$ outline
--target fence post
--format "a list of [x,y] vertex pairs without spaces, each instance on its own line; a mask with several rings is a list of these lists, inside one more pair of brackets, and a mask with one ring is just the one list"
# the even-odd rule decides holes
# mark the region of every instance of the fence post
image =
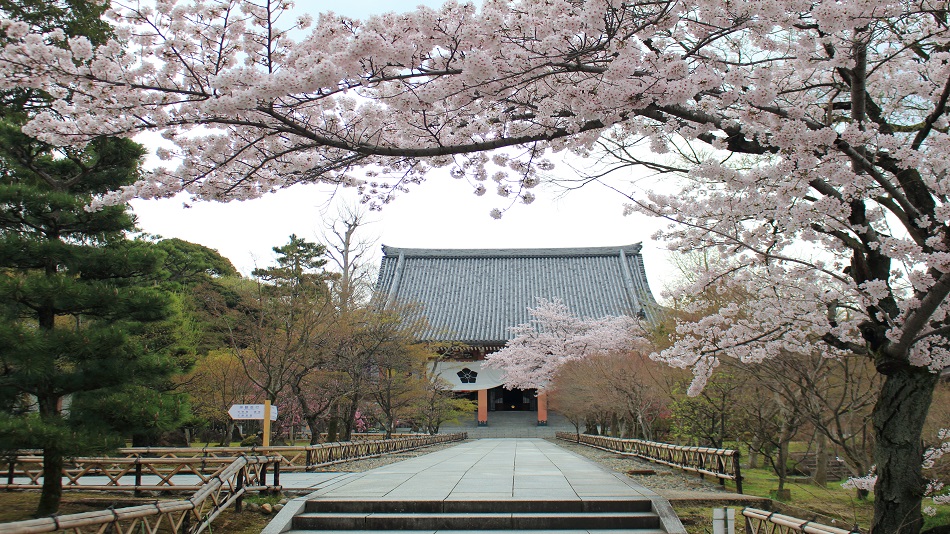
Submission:
[[[273,484],[275,487],[280,485],[279,477],[280,473],[280,459],[276,460],[274,465],[273,480]],[[274,493],[278,492],[275,488]]]
[[[705,469],[705,455],[698,451],[698,447],[693,447],[693,448],[697,455],[699,467],[699,469]],[[699,472],[699,478],[704,481],[705,478],[704,473]]]
[[142,484],[142,472],[141,457],[136,457],[135,462],[135,476],[134,481],[135,487],[134,494],[136,497],[140,497],[144,494],[140,488]]
[[739,450],[736,450],[733,455],[734,469],[735,480],[736,482],[737,493],[741,494],[743,493],[742,486],[742,477],[740,467],[740,454]]
[[15,466],[17,459],[17,454],[13,453],[10,457],[9,461],[8,476],[7,475],[8,482],[8,486],[7,491],[13,491],[12,485],[14,484],[15,472]]
[[244,494],[241,491],[244,486],[245,471],[247,467],[246,465],[240,469],[237,475],[237,479],[236,490],[239,494],[235,504],[235,508],[237,512],[241,512],[242,510]]
[[[717,473],[724,475],[726,474],[725,460],[725,456],[717,453]],[[719,476],[719,482],[720,486],[725,487],[726,477]]]

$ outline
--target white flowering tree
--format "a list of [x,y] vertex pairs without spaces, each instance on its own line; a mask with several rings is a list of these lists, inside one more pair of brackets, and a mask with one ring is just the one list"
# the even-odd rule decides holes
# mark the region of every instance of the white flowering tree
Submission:
[[530,321],[511,328],[512,337],[502,350],[486,355],[486,366],[505,370],[505,388],[538,389],[543,390],[548,386],[557,371],[564,363],[594,356],[630,350],[638,345],[646,345],[641,329],[635,320],[627,316],[596,318],[581,318],[576,316],[562,300],[538,298],[536,307],[528,309]]
[[[921,525],[921,428],[940,370],[948,365],[950,270],[948,101],[950,97],[950,27],[946,2],[923,0],[760,1],[484,0],[479,7],[459,3],[357,21],[331,15],[287,21],[286,3],[267,0],[158,1],[115,8],[116,39],[99,47],[56,31],[37,34],[22,22],[0,21],[5,40],[0,57],[0,89],[40,88],[53,95],[53,105],[34,113],[25,131],[51,143],[79,144],[94,136],[160,131],[172,146],[159,154],[171,163],[128,188],[102,196],[100,203],[186,192],[204,199],[248,198],[303,181],[359,186],[367,202],[380,206],[437,167],[446,167],[480,194],[492,189],[503,197],[496,217],[512,202],[533,200],[530,190],[551,166],[547,152],[568,149],[584,155],[599,141],[613,143],[623,163],[689,176],[683,192],[632,196],[629,208],[666,217],[677,224],[670,235],[678,249],[717,248],[735,259],[757,287],[783,286],[791,281],[811,281],[771,295],[764,289],[752,319],[736,321],[732,308],[681,328],[680,343],[664,357],[696,370],[696,389],[722,356],[754,361],[776,353],[774,349],[811,350],[819,340],[836,350],[867,354],[885,378],[874,419],[877,436],[874,532],[914,532]],[[708,146],[686,165],[653,160],[628,147],[640,138],[658,153],[688,144]],[[290,28],[315,27],[295,41]]]

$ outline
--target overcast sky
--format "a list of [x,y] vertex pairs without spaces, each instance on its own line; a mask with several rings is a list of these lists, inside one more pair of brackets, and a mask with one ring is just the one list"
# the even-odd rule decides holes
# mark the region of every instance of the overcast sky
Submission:
[[[605,188],[594,185],[563,195],[552,189],[536,188],[537,200],[531,205],[516,205],[497,221],[488,216],[491,208],[506,208],[509,200],[494,196],[491,191],[482,197],[475,196],[468,182],[451,179],[445,170],[439,170],[411,192],[403,195],[372,217],[376,222],[366,227],[365,237],[377,239],[377,245],[424,248],[511,248],[613,246],[642,242],[646,271],[654,294],[659,298],[665,284],[674,279],[664,244],[652,241],[651,236],[664,223],[641,216],[624,217],[622,211],[623,197]],[[230,259],[241,272],[247,274],[256,266],[270,265],[274,259],[270,248],[286,243],[291,233],[317,242],[326,218],[335,218],[339,202],[354,203],[352,191],[333,191],[317,186],[296,186],[256,200],[225,203],[198,202],[184,208],[183,198],[132,202],[142,231],[168,238],[175,237],[213,248]],[[407,11],[420,4],[439,6],[440,0],[349,0],[345,2],[299,2],[296,10],[327,11],[360,18],[384,11]],[[569,166],[561,165],[553,172],[567,177],[574,174]],[[380,253],[372,260],[378,264]]]

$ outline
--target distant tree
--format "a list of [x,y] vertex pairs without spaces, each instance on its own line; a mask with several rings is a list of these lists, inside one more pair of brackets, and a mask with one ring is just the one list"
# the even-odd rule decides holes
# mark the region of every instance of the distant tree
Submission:
[[291,234],[287,244],[273,249],[277,256],[275,265],[254,269],[255,282],[233,280],[234,300],[230,305],[220,294],[212,296],[211,302],[228,328],[231,347],[252,384],[273,404],[283,403],[286,411],[301,410],[300,416],[314,425],[325,410],[314,401],[325,396],[322,392],[312,392],[307,386],[315,385],[309,375],[326,366],[327,351],[331,343],[328,333],[336,327],[337,320],[328,284],[332,275],[323,269],[326,264],[324,247]]
[[661,375],[669,369],[651,361],[644,354],[625,352],[609,352],[567,362],[558,369],[551,384],[550,407],[568,418],[577,428],[588,419],[613,421],[612,431],[630,437],[651,440],[655,439],[656,426],[658,419],[668,408],[669,401]]
[[342,439],[347,440],[351,437],[356,414],[366,400],[375,404],[379,421],[391,433],[392,425],[401,413],[406,413],[413,400],[411,392],[418,393],[422,379],[420,365],[427,355],[415,337],[421,330],[421,320],[404,309],[397,307],[385,309],[370,305],[352,309],[343,316],[342,325],[344,329],[337,339],[333,354],[334,364],[344,380],[346,394],[341,397],[338,413],[342,426]]
[[222,429],[219,445],[228,446],[232,439],[235,421],[229,416],[228,411],[232,405],[252,402],[257,392],[246,375],[240,361],[230,349],[218,349],[210,352],[199,359],[193,371],[187,375],[181,377],[182,389],[189,394],[196,417],[209,422],[215,428]]
[[331,282],[337,305],[344,311],[353,306],[365,304],[369,301],[375,281],[376,267],[368,261],[376,241],[363,235],[366,226],[371,222],[365,209],[360,206],[342,206],[335,218],[327,220],[322,239],[327,249],[327,257],[337,275]]
[[745,442],[751,451],[766,459],[778,479],[778,491],[783,492],[789,475],[790,447],[793,440],[797,438],[805,422],[805,416],[802,409],[804,392],[797,390],[798,396],[786,396],[780,394],[754,374],[740,372],[735,374],[743,383],[736,400],[735,415],[737,426],[741,431],[735,438],[737,442]]
[[[803,354],[784,351],[774,358],[757,364],[745,364],[729,361],[725,365],[741,376],[748,377],[747,383],[758,393],[746,396],[738,405],[747,415],[771,408],[775,415],[784,419],[789,430],[796,426],[794,422],[810,425],[821,438],[833,445],[837,455],[844,460],[852,476],[864,476],[873,464],[873,430],[871,424],[871,412],[880,387],[880,377],[874,372],[872,363],[862,358],[851,357],[831,358],[819,351],[809,354]],[[776,447],[781,428],[777,430],[760,432],[758,442],[772,441]],[[794,433],[786,439],[795,438]]]
[[161,280],[170,282],[187,287],[191,287],[218,277],[231,276],[238,276],[238,272],[231,262],[216,251],[201,245],[174,238],[157,240],[156,246],[165,253],[162,269]]
[[688,380],[681,380],[673,390],[674,398],[671,408],[672,426],[673,435],[680,440],[692,444],[722,448],[726,442],[737,438],[743,430],[739,427],[738,402],[744,383],[735,373],[720,372],[711,379],[703,390],[696,396],[687,396]]
[[414,419],[430,434],[437,434],[442,424],[449,422],[458,422],[461,417],[471,414],[477,410],[477,402],[469,399],[455,396],[451,389],[451,384],[439,376],[437,372],[437,364],[433,365],[422,365],[422,376],[420,394],[416,400],[412,411]]
[[[384,430],[387,439],[391,437],[399,421],[405,421],[412,415],[420,397],[424,396],[426,384],[425,366],[434,355],[427,350],[424,344],[418,343],[415,337],[416,332],[410,329],[395,332],[391,339],[379,349],[373,359],[373,371],[369,377],[368,395],[374,402],[378,421]],[[403,320],[397,316],[389,320]]]
[[561,365],[566,362],[613,351],[625,351],[640,345],[642,349],[648,347],[642,330],[634,319],[626,316],[595,319],[579,318],[559,299],[547,300],[539,297],[537,306],[528,310],[531,321],[511,328],[513,336],[500,351],[489,354],[485,360],[488,367],[502,369],[505,373],[505,388],[545,388]]
[[564,416],[575,428],[575,433],[581,433],[581,426],[586,424],[588,420],[595,419],[602,410],[601,403],[601,384],[592,378],[590,373],[584,372],[587,362],[583,360],[572,360],[564,363],[555,375],[549,386],[549,408]]

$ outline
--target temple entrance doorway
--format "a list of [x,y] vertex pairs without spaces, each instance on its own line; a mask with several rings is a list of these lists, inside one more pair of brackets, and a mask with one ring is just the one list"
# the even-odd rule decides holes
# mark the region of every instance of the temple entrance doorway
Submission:
[[509,390],[501,386],[488,390],[489,411],[537,411],[537,389],[515,389]]

